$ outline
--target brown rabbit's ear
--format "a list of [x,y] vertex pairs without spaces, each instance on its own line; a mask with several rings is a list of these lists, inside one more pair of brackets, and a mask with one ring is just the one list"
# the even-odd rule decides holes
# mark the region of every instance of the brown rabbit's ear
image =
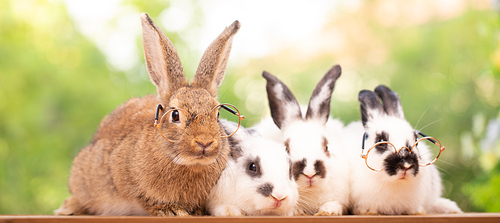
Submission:
[[177,52],[172,43],[162,31],[158,28],[147,14],[143,13],[141,16],[141,21],[143,29],[143,42],[145,58],[148,73],[152,82],[157,88],[159,97],[164,100],[169,100],[170,96],[176,89],[187,86],[187,80],[184,74],[182,65]]
[[330,106],[331,98],[334,88],[336,81],[340,77],[341,73],[341,68],[339,65],[335,65],[330,69],[320,81],[315,88],[309,102],[308,108],[306,114],[306,120],[313,119],[321,121],[321,123],[326,123],[328,119],[330,111]]
[[383,105],[384,110],[388,116],[394,116],[399,118],[404,119],[404,113],[402,109],[402,107],[398,94],[387,87],[383,85],[379,85],[375,90],[375,93],[381,98]]
[[266,71],[263,71],[262,76],[267,80],[266,90],[268,95],[268,99],[272,118],[277,127],[281,129],[285,125],[290,122],[294,120],[303,120],[302,115],[299,104],[293,94],[286,85],[274,76]]
[[211,44],[206,50],[203,55],[193,80],[191,82],[191,86],[205,88],[212,96],[216,97],[217,93],[217,89],[222,82],[224,78],[226,67],[232,44],[232,40],[234,35],[236,34],[240,27],[239,21],[235,21],[220,34]]

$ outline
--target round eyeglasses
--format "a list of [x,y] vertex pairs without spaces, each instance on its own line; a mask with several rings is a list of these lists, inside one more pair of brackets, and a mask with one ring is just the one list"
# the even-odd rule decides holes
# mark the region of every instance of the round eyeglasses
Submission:
[[[380,160],[377,155],[370,155],[370,153],[373,149],[385,151],[386,149],[390,151],[394,151],[395,154],[397,154],[403,149],[407,149],[411,154],[414,149],[418,149],[417,147],[420,142],[427,140],[433,143],[428,147],[427,151],[425,150],[419,151],[418,158],[419,156],[419,162],[424,162],[424,164],[419,164],[419,166],[423,167],[431,165],[435,163],[439,158],[441,154],[445,149],[441,144],[436,138],[427,136],[419,131],[415,131],[424,138],[419,139],[409,148],[405,146],[398,149],[391,143],[383,141],[375,144],[364,154],[364,146],[365,142],[368,137],[368,133],[365,132],[363,135],[362,148],[361,158],[365,159],[365,163],[370,170],[377,171],[382,171],[384,168],[383,164]],[[421,155],[420,152],[425,152]]]
[[[183,129],[189,126],[193,119],[190,113],[183,109],[177,108],[173,108],[168,110],[162,115],[160,120],[158,120],[160,110],[163,110],[163,106],[159,103],[156,109],[154,127],[158,128],[159,131],[162,137],[168,141],[175,143],[179,141],[182,135],[182,131],[178,130]],[[230,135],[221,130],[221,138],[226,138],[231,136],[235,134],[238,130],[241,124],[241,122],[245,117],[239,113],[238,109],[234,106],[230,104],[219,104],[213,108],[207,117],[210,122],[218,122],[219,118],[221,117],[231,122],[238,123],[238,127]]]

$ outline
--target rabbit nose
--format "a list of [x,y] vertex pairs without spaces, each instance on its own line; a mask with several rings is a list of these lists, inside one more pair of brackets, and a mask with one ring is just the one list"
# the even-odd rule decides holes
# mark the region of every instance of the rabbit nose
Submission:
[[403,166],[405,170],[408,170],[414,167],[413,165],[406,164]]
[[304,177],[305,175],[308,179],[312,179],[315,175],[316,177],[316,173],[315,173],[311,175],[305,174],[304,172]]
[[410,169],[414,168],[414,165],[406,163],[402,164],[400,164],[401,169],[405,170],[406,171]]
[[277,201],[281,201],[283,200],[288,196],[284,196],[271,194],[271,196]]
[[273,203],[274,208],[278,208],[282,205],[282,201],[287,197],[285,196],[283,196],[271,194],[272,198],[274,198],[275,202],[274,205]]
[[212,141],[204,142],[198,141],[196,141],[196,144],[204,151],[214,142]]

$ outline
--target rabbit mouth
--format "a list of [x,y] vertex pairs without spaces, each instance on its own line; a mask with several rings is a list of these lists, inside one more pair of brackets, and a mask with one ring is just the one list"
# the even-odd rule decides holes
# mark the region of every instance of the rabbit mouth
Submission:
[[316,181],[315,182],[313,178],[311,178],[307,179],[307,182],[306,182],[308,186],[309,187],[313,187],[313,185]]
[[[401,171],[400,169],[398,176],[399,174],[399,180],[410,180],[408,179],[415,176],[415,170],[411,169],[402,169]],[[414,172],[411,172],[412,171]]]
[[306,188],[312,188],[318,185],[319,181],[317,174],[314,174],[311,176],[304,174],[303,173],[304,177],[303,184],[304,184]]
[[205,165],[210,164],[216,161],[216,154],[218,153],[213,150],[208,150],[210,151],[204,150],[206,151],[199,151],[193,154],[190,159],[192,164],[196,164]]
[[215,153],[216,152],[210,151],[202,151],[197,153],[193,156],[194,160],[201,160],[199,161],[206,160],[210,160],[214,159]]
[[404,170],[403,173],[401,173],[399,180],[403,180],[408,179],[407,176],[407,170]]

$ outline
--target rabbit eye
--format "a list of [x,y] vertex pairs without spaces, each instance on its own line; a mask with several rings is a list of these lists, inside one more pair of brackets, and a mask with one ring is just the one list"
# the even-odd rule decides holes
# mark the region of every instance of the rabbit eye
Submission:
[[257,168],[256,164],[255,163],[251,163],[248,168],[249,168],[250,171],[255,172],[256,172]]
[[180,111],[174,110],[171,114],[172,122],[178,122],[180,121],[179,112]]

